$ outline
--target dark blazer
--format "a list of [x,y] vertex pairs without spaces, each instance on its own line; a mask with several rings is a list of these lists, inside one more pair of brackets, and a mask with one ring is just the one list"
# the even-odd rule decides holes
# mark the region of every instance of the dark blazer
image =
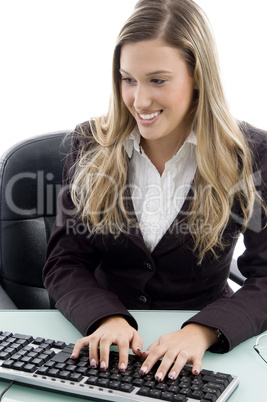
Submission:
[[[214,351],[223,352],[231,349],[246,339],[267,329],[267,229],[262,230],[263,224],[260,209],[256,208],[244,236],[246,251],[238,260],[238,265],[241,272],[247,279],[243,287],[234,294],[227,283],[231,260],[241,226],[241,213],[238,202],[235,203],[224,236],[229,244],[223,251],[218,249],[218,260],[208,253],[200,266],[191,250],[192,239],[185,229],[184,223],[177,223],[182,214],[186,212],[190,200],[186,200],[179,215],[151,254],[146,247],[140,231],[134,227],[130,227],[127,234],[113,235],[92,235],[80,222],[76,222],[70,212],[74,208],[69,194],[68,173],[75,160],[80,146],[79,130],[77,130],[72,150],[67,158],[63,174],[64,183],[58,202],[58,216],[47,248],[47,260],[44,270],[44,283],[51,296],[56,302],[56,306],[74,325],[84,336],[93,331],[98,320],[109,315],[121,314],[137,329],[137,324],[127,309],[157,309],[198,310],[191,320],[184,323],[193,322],[220,329],[226,338],[225,346],[214,347]],[[242,130],[250,143],[254,158],[254,169],[257,186],[267,204],[267,133],[242,122]],[[83,123],[83,128],[90,136],[88,123]]]

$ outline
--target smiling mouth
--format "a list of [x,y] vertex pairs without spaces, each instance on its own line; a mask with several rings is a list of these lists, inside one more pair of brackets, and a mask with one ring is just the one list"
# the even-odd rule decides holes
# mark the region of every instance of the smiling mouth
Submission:
[[150,114],[140,114],[139,112],[139,116],[144,120],[150,120],[158,116],[161,112],[162,111],[160,111]]

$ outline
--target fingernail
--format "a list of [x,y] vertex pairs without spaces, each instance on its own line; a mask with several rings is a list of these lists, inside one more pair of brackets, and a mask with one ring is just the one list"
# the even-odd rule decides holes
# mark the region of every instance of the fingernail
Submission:
[[72,359],[75,359],[75,354],[73,352],[70,358]]
[[91,359],[90,367],[91,366],[93,368],[97,368],[96,361],[95,359]]
[[174,380],[176,375],[176,372],[174,371],[170,373],[168,377],[170,380]]
[[163,374],[164,373],[160,372],[155,376],[155,380],[158,382],[161,382],[163,379]]
[[100,370],[102,371],[106,371],[106,365],[105,361],[102,361],[100,366]]
[[126,365],[123,363],[122,363],[119,368],[120,372],[125,372],[126,368]]
[[142,352],[140,348],[137,348],[137,350],[139,353],[143,353]]
[[147,371],[147,366],[145,366],[140,369],[140,374],[142,375],[146,375]]
[[200,373],[196,368],[193,373],[196,375],[199,375]]

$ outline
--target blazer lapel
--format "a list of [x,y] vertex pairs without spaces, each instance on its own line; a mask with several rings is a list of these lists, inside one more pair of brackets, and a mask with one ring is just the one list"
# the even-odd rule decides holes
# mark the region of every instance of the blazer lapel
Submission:
[[169,228],[154,249],[152,254],[156,255],[164,253],[169,251],[174,248],[179,247],[188,242],[191,238],[186,217],[188,214],[190,203],[193,193],[192,189],[190,189],[180,211]]

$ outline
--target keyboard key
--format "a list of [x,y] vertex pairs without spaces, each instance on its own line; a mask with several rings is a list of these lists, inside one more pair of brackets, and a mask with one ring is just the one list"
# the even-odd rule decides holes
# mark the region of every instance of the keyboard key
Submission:
[[21,362],[22,361],[25,363],[30,363],[33,359],[33,358],[28,356],[24,356],[21,358]]
[[10,332],[8,331],[7,331],[6,331],[2,333],[3,336],[10,337],[14,335]]
[[42,375],[46,375],[48,373],[49,369],[48,367],[44,366],[39,368],[36,370],[36,373]]
[[159,383],[156,385],[156,389],[158,389],[162,391],[167,390],[168,386],[166,383]]
[[133,382],[133,378],[130,376],[123,376],[122,378],[122,382],[125,383],[132,383]]
[[25,363],[17,361],[15,362],[14,363],[12,368],[16,370],[23,370],[23,369],[25,365]]
[[13,356],[9,357],[13,360],[20,360],[21,359],[21,355],[17,353],[15,353],[11,355]]
[[13,364],[14,364],[14,360],[7,360],[3,362],[1,366],[2,367],[8,368],[12,368]]
[[44,365],[50,368],[54,368],[55,367],[57,363],[51,360],[47,362],[44,364]]
[[227,380],[230,383],[233,379],[233,377],[231,375],[217,372],[217,373],[214,374],[215,377],[221,379]]
[[162,400],[171,401],[173,400],[173,396],[174,394],[170,392],[164,391],[162,391],[161,396],[161,398]]
[[176,385],[172,385],[168,386],[168,391],[173,393],[178,394],[180,390],[180,388]]
[[5,360],[9,359],[9,358],[11,355],[11,353],[8,353],[3,351],[1,352],[0,353],[0,360]]
[[156,387],[155,386],[155,381],[146,381],[145,383],[145,387],[152,388]]
[[72,373],[77,371],[77,366],[75,365],[67,365],[65,369],[68,371],[72,372]]
[[90,377],[91,376],[97,376],[99,372],[97,369],[90,369],[88,373]]
[[55,341],[51,339],[47,339],[42,343],[49,345],[51,348],[55,343]]
[[82,374],[83,376],[87,376],[89,371],[87,367],[78,367],[77,372],[78,373]]
[[18,339],[27,341],[29,344],[33,339],[33,337],[29,335],[19,334],[20,333],[15,333],[13,336],[13,337]]
[[58,377],[60,370],[58,369],[51,368],[53,369],[49,369],[47,373],[48,376],[54,377]]
[[37,358],[34,358],[31,363],[39,367],[45,363],[45,360]]
[[54,356],[53,356],[51,360],[57,362],[62,363],[66,362],[69,358],[70,357],[69,354],[65,353],[62,351],[60,352]]
[[144,386],[143,385],[137,393],[139,395],[145,396],[149,396],[150,388]]
[[135,378],[133,381],[133,385],[139,387],[141,387],[145,382],[146,381],[140,378]]
[[107,387],[109,384],[109,379],[105,378],[99,378],[97,384],[98,386]]
[[120,391],[127,392],[129,393],[133,391],[134,390],[134,386],[133,388],[132,384],[124,383],[122,383],[120,387]]
[[161,396],[162,392],[161,390],[154,389],[150,389],[150,391],[148,395],[149,396],[153,398],[158,398],[158,400]]
[[110,373],[108,372],[100,372],[99,374],[99,378],[110,378]]
[[199,390],[196,390],[192,392],[192,398],[201,400],[203,398],[204,394],[203,392]]
[[71,373],[69,378],[71,381],[80,382],[83,378],[83,376],[81,374],[77,373]]
[[225,388],[224,385],[215,383],[214,382],[210,382],[206,384],[207,386],[212,388],[215,389],[216,389],[221,393],[223,392]]
[[58,377],[65,380],[69,379],[71,375],[71,373],[67,371],[63,370],[59,372]]
[[94,376],[89,376],[86,382],[86,384],[96,385],[98,381],[98,378]]
[[192,392],[190,388],[186,387],[182,387],[180,390],[180,394],[189,397],[192,395]]
[[120,381],[112,380],[111,380],[109,382],[109,388],[116,390],[119,390],[121,382],[120,384]]
[[26,364],[24,367],[23,371],[27,372],[32,373],[37,369],[35,365],[31,364]]
[[202,379],[203,381],[208,383],[211,382],[219,384],[226,386],[230,383],[229,382],[228,379],[224,378],[224,379],[218,377],[205,375],[205,376],[202,377]]
[[46,340],[44,338],[38,337],[34,339],[33,342],[35,344],[40,344],[44,342]]
[[205,393],[207,393],[215,395],[217,398],[221,393],[221,392],[215,388],[211,387],[207,385],[205,385],[203,391]]
[[209,393],[206,393],[204,396],[204,401],[213,402],[215,402],[217,400],[217,396],[213,394]]
[[53,347],[56,348],[60,349],[64,349],[66,347],[66,343],[64,342],[58,341],[56,342],[55,342]]
[[65,369],[66,368],[66,364],[62,363],[58,363],[53,367],[60,370],[61,370],[61,371]]
[[187,400],[186,396],[182,395],[177,395],[179,394],[175,395],[174,395],[172,400],[175,402],[186,402]]

